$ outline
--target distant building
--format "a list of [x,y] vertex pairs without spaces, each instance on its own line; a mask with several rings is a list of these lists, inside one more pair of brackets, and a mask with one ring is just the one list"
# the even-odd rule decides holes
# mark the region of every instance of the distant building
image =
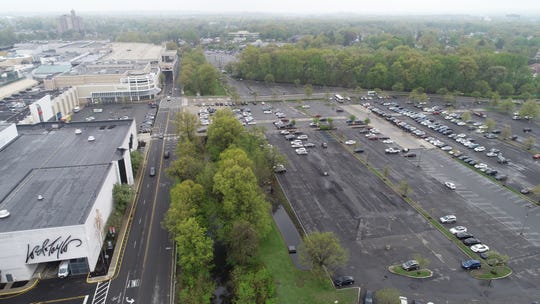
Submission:
[[73,31],[81,33],[85,32],[84,31],[84,26],[82,17],[76,16],[75,11],[73,10],[72,9],[70,15],[63,15],[57,18],[57,31],[60,35],[61,34],[68,31]]
[[232,32],[228,33],[229,38],[230,38],[235,41],[238,42],[249,40],[255,40],[259,39],[259,33],[255,32],[243,31],[238,31],[236,32]]

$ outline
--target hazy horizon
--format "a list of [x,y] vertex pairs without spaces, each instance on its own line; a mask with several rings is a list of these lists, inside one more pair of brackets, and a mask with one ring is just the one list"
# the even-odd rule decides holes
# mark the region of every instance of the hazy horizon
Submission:
[[299,15],[324,15],[339,14],[366,15],[466,15],[502,15],[507,14],[540,15],[540,1],[524,0],[507,1],[497,0],[485,0],[469,1],[465,0],[443,1],[435,1],[413,0],[406,1],[394,0],[380,0],[367,3],[353,0],[337,0],[321,3],[316,3],[304,1],[295,1],[275,0],[271,2],[255,3],[245,0],[236,0],[222,1],[208,0],[192,1],[185,3],[173,0],[136,1],[130,0],[121,0],[111,1],[103,0],[83,1],[53,0],[49,1],[35,0],[26,0],[23,6],[13,0],[2,4],[3,15],[60,14],[67,14],[72,9],[81,14],[87,13],[94,14],[104,13],[141,14],[217,14],[221,13],[230,14],[255,13]]

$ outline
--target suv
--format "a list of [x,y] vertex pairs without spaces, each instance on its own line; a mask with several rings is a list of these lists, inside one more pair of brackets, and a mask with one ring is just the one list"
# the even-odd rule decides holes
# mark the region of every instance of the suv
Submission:
[[481,262],[477,260],[466,260],[461,263],[462,267],[463,268],[467,270],[473,269],[477,269],[481,268]]
[[406,271],[417,270],[419,269],[419,265],[417,261],[415,260],[410,260],[405,262],[401,265],[404,270]]
[[156,173],[155,167],[150,167],[149,176],[153,177],[154,175],[155,177]]

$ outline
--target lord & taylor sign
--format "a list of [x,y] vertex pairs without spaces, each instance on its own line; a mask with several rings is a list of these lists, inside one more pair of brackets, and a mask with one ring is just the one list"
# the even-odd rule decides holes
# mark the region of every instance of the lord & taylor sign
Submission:
[[45,239],[41,244],[31,247],[31,245],[27,244],[26,264],[31,260],[33,260],[37,257],[42,256],[46,257],[56,255],[56,258],[59,259],[61,255],[67,252],[71,244],[76,247],[82,246],[82,240],[77,238],[72,238],[70,234],[67,238],[63,239],[63,237],[61,236],[51,241],[49,238]]

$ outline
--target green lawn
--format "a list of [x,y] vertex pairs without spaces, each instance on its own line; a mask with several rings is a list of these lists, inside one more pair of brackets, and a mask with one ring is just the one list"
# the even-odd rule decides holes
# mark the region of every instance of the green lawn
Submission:
[[266,239],[262,242],[260,254],[261,259],[274,278],[276,290],[277,303],[315,304],[317,303],[326,304],[333,303],[337,300],[340,303],[357,303],[358,288],[349,288],[337,290],[333,287],[328,279],[322,279],[314,277],[311,272],[298,270],[293,264],[289,256],[286,246],[276,225],[272,223],[272,230]]
[[426,278],[430,277],[432,274],[431,270],[426,269],[422,269],[410,271],[407,271],[402,268],[401,265],[394,265],[392,266],[391,267],[391,272],[395,273],[396,274],[410,277],[415,278]]

